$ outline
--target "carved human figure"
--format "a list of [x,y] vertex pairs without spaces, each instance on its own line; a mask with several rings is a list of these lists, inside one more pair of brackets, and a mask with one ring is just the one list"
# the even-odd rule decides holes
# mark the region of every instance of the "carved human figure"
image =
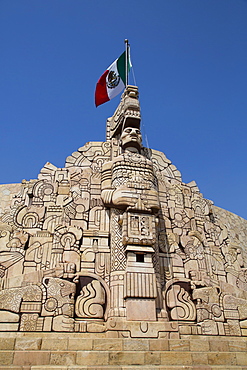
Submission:
[[[123,294],[127,285],[123,277],[123,271],[129,264],[134,254],[128,250],[128,246],[135,245],[135,251],[142,251],[145,246],[154,246],[156,238],[156,230],[155,215],[160,207],[158,192],[157,179],[154,172],[153,162],[147,158],[142,153],[142,138],[139,128],[129,125],[123,129],[119,139],[119,148],[120,154],[111,161],[103,164],[102,171],[101,196],[105,206],[111,208],[111,230],[115,230],[110,234],[118,233],[118,239],[111,237],[111,243],[112,251],[111,255],[114,274],[119,272],[121,277],[117,280],[112,276],[110,288],[112,298],[109,315],[114,316],[126,316],[130,319],[134,310],[132,300],[130,304],[124,301],[125,298],[132,298],[132,296],[124,297]],[[133,303],[138,305],[137,311],[143,306],[143,313],[145,309],[148,313],[146,317],[153,321],[155,315],[156,282],[151,257],[148,263],[144,261],[139,268],[147,267],[145,272],[136,270],[136,275],[129,274],[128,277],[134,285],[134,279],[140,272],[140,282],[144,277],[147,270],[147,291],[155,291],[151,298],[149,310],[146,310],[146,305],[145,295],[138,296],[138,300]],[[119,211],[118,219],[115,218],[116,211]],[[154,253],[154,249],[149,249],[149,253]],[[123,261],[120,266],[119,261]]]
[[[145,208],[151,212],[156,211],[160,208],[159,203],[157,184],[157,180],[154,174],[152,161],[140,154],[141,149],[142,137],[139,129],[135,127],[126,127],[123,131],[120,137],[120,143],[123,153],[111,161],[104,164],[102,170],[102,191],[101,196],[103,201],[106,206],[112,206],[124,209],[128,207],[137,209],[137,208],[141,209]],[[137,205],[138,199],[139,201],[139,205]]]
[[142,138],[141,133],[139,129],[134,127],[128,127],[123,130],[123,131],[120,138],[120,142],[123,149],[123,150],[132,151],[130,152],[140,153],[141,146],[142,142]]

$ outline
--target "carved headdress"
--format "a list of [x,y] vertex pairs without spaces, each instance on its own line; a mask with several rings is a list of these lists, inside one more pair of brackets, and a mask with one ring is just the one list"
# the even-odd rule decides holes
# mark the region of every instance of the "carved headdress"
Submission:
[[113,138],[119,139],[122,132],[126,127],[134,127],[140,129],[141,114],[140,113],[140,106],[138,98],[139,96],[138,89],[136,86],[132,86],[128,85],[125,90],[121,97],[121,101],[119,105],[114,113],[112,117],[108,118],[107,122],[106,137],[107,142]]

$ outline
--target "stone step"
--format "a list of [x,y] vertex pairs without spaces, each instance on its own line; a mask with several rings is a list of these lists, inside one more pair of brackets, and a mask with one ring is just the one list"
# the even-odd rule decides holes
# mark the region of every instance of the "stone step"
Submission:
[[182,366],[184,367],[178,366],[153,366],[147,365],[137,366],[133,366],[129,365],[131,366],[126,366],[118,367],[120,366],[115,367],[109,366],[102,366],[92,367],[94,366],[82,367],[72,366],[66,367],[52,366],[54,367],[48,366],[41,366],[43,367],[37,366],[32,366],[30,370],[107,370],[105,369],[114,370],[142,370],[140,369],[149,370],[185,370],[217,370],[215,369],[224,370],[240,370],[247,369],[247,367],[235,366]]
[[207,365],[199,366],[201,365],[189,366],[168,366],[164,365],[160,366],[159,365],[153,366],[148,365],[134,366],[131,365],[127,366],[108,366],[110,365],[102,366],[80,366],[74,365],[68,366],[64,366],[40,365],[35,366],[0,366],[0,370],[8,370],[12,369],[13,370],[107,370],[105,369],[114,370],[142,370],[140,369],[149,370],[218,370],[242,370],[247,369],[247,367],[237,366],[213,366]]
[[93,369],[104,368],[125,367],[132,368],[137,367],[155,368],[164,369],[164,367],[172,367],[176,366],[182,369],[187,368],[196,368],[194,367],[209,369],[213,366],[217,368],[221,366],[225,368],[235,368],[247,367],[247,356],[246,352],[222,352],[164,351],[85,351],[66,351],[34,350],[32,351],[0,351],[0,369],[3,369],[3,366],[8,366],[12,365],[12,369],[17,369],[22,367],[26,370],[31,368],[36,370],[40,368],[57,368],[66,369],[78,368],[86,369],[95,368]]
[[86,338],[73,334],[41,335],[37,333],[24,333],[20,334],[8,333],[6,337],[0,336],[0,369],[27,370],[74,370],[84,370],[88,369],[95,370],[108,369],[112,370],[149,369],[167,370],[172,369],[192,369],[196,370],[225,369],[247,369],[247,339],[234,337],[224,338],[206,337],[175,339],[141,339],[119,338]]
[[33,332],[31,336],[29,332],[21,335],[10,337],[9,333],[4,336],[0,336],[0,350],[9,350],[22,351],[26,350],[73,351],[144,351],[166,351],[199,352],[247,352],[247,338],[240,338],[232,337],[228,338],[224,337],[208,338],[207,337],[191,339],[147,339],[97,338],[81,338],[80,336],[59,334],[55,336],[47,332],[45,337]]

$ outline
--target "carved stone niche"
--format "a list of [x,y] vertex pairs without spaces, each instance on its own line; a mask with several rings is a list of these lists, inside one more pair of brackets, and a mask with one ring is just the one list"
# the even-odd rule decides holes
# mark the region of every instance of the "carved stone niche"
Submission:
[[155,216],[147,213],[127,212],[123,216],[123,244],[125,245],[129,244],[134,245],[154,245],[156,240]]
[[78,279],[75,306],[75,316],[77,321],[81,319],[85,320],[103,320],[106,308],[106,294],[105,290],[100,281],[90,276],[80,276]]
[[170,320],[181,321],[196,321],[196,308],[191,296],[191,292],[190,281],[187,279],[172,279],[167,285],[166,290],[164,294],[165,302]]

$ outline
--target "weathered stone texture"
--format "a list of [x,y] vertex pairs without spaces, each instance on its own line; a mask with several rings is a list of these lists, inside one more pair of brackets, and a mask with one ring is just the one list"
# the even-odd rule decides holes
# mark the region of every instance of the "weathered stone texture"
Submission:
[[[220,368],[239,369],[246,366],[246,348],[247,343],[246,338],[237,339],[236,337],[220,338],[213,337],[201,338],[196,338],[193,336],[181,340],[149,339],[135,340],[120,338],[113,339],[96,337],[93,339],[83,337],[84,333],[70,333],[64,334],[62,339],[60,333],[6,333],[10,336],[4,339],[10,339],[8,347],[12,340],[11,350],[1,349],[0,354],[1,363],[0,368],[13,369],[18,366],[22,370],[32,370],[41,367],[44,369],[90,369],[94,368],[99,370],[108,368],[129,369],[136,366],[146,368],[162,369],[170,366],[181,367],[187,366],[195,370],[196,366],[203,368],[215,369],[221,366]],[[60,347],[65,347],[64,343],[75,343],[77,340],[77,346],[68,350],[59,349],[58,340],[63,340],[63,345]],[[2,335],[0,335],[0,342],[4,343]],[[37,346],[41,349],[37,352]],[[52,346],[56,343],[56,348]],[[181,342],[181,348],[178,347]]]
[[[140,129],[140,111],[137,87],[128,86],[115,113],[107,122],[107,142],[89,142],[67,157],[64,169],[47,162],[41,170],[37,180],[24,181],[20,184],[0,185],[0,332],[7,333],[0,344],[2,363],[24,366],[40,365],[42,351],[45,366],[91,366],[115,365],[186,366],[218,364],[244,367],[243,357],[239,355],[246,346],[240,339],[247,336],[247,221],[238,216],[214,206],[212,202],[203,197],[195,182],[184,183],[178,170],[163,153],[143,147]],[[12,332],[27,334],[37,332],[41,337],[7,336]],[[234,344],[218,338],[240,338]],[[42,336],[49,332],[58,333],[56,337]],[[72,332],[74,337],[64,335]]]
[[13,198],[14,197],[20,192],[22,188],[22,184],[1,184],[0,187],[0,217],[8,210],[11,208],[11,205]]

